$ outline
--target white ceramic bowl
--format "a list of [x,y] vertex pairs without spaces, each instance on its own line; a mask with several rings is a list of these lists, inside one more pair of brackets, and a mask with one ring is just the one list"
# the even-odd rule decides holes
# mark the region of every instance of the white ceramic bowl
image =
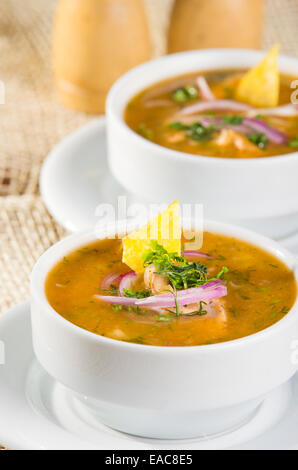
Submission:
[[[236,222],[269,235],[278,237],[292,232],[298,228],[298,152],[287,155],[250,159],[215,158],[190,154],[165,148],[142,137],[128,127],[124,121],[123,114],[128,101],[137,93],[147,87],[164,79],[190,72],[216,69],[252,67],[264,56],[264,52],[251,50],[235,49],[211,49],[186,52],[166,56],[146,63],[133,69],[119,79],[110,90],[106,104],[108,139],[108,156],[110,169],[114,176],[127,190],[152,202],[165,203],[177,199],[182,203],[203,203],[206,217],[218,220]],[[280,71],[298,77],[298,59],[280,56]]]
[[[298,302],[282,320],[267,329],[248,337],[220,344],[186,347],[161,347],[133,344],[102,337],[75,326],[53,310],[46,299],[44,286],[46,277],[51,268],[70,251],[95,239],[94,233],[72,234],[49,249],[39,260],[33,270],[31,280],[31,310],[34,351],[38,360],[48,373],[76,393],[77,398],[81,400],[98,419],[110,427],[136,435],[157,438],[185,438],[215,434],[239,425],[253,413],[266,394],[289,379],[295,373],[297,366],[292,359],[294,342],[298,337]],[[207,231],[230,235],[250,242],[265,249],[274,254],[294,271],[297,278],[297,261],[291,254],[274,242],[244,229],[219,223],[209,222],[204,225]]]

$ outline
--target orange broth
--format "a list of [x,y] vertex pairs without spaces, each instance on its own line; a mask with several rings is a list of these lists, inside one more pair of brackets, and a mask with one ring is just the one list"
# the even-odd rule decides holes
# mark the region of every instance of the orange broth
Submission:
[[[266,328],[282,319],[292,307],[296,298],[296,282],[292,271],[275,256],[257,247],[243,241],[226,236],[205,232],[202,250],[212,255],[212,259],[202,259],[200,263],[208,265],[208,272],[212,275],[219,272],[223,266],[227,266],[230,271],[223,276],[229,293],[223,298],[226,312],[226,321],[222,322],[199,315],[177,317],[175,313],[168,313],[164,317],[145,309],[114,306],[95,299],[94,294],[103,294],[100,288],[101,281],[108,273],[115,272],[124,273],[129,271],[128,267],[122,263],[122,240],[99,240],[82,247],[68,254],[50,271],[46,280],[45,293],[52,308],[67,320],[80,327],[101,336],[134,343],[163,346],[189,346],[219,343],[232,340],[250,335]],[[138,281],[138,287],[142,288],[142,278]]]
[[[196,86],[196,79],[200,74],[205,77],[216,99],[235,99],[235,90],[240,79],[246,71],[242,70],[219,70],[200,73],[198,72],[175,77],[155,84],[139,93],[129,101],[125,110],[124,117],[127,124],[132,130],[151,141],[167,148],[196,155],[231,158],[253,158],[266,157],[287,154],[298,151],[298,139],[296,144],[296,140],[298,133],[298,117],[264,116],[257,116],[265,122],[288,136],[289,142],[282,144],[268,142],[265,148],[260,148],[250,141],[248,137],[244,136],[244,145],[242,149],[237,148],[232,142],[219,145],[216,138],[219,133],[215,132],[212,138],[198,140],[188,137],[186,131],[171,128],[170,123],[182,121],[177,115],[185,107],[200,101],[200,95],[184,103],[175,102],[172,93],[182,87]],[[281,74],[280,97],[279,105],[290,104],[293,91],[290,84],[296,78]],[[200,112],[200,116],[214,117],[241,116],[242,112],[224,111]],[[199,121],[191,115],[186,122],[190,120]]]

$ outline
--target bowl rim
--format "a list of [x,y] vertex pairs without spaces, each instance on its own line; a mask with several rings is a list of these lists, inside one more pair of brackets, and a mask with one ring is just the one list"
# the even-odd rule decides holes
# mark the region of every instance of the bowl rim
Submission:
[[[266,165],[279,164],[281,160],[286,161],[292,160],[298,158],[298,151],[285,154],[270,156],[264,156],[253,158],[235,158],[208,156],[188,153],[162,146],[147,139],[138,134],[127,125],[124,119],[124,111],[130,99],[125,104],[122,110],[115,109],[117,102],[115,95],[136,75],[147,69],[148,73],[151,67],[165,66],[170,63],[188,56],[210,56],[223,53],[227,60],[226,68],[230,68],[228,59],[236,54],[241,54],[241,57],[248,58],[253,57],[256,61],[261,59],[266,51],[253,49],[225,48],[218,48],[214,49],[206,49],[186,51],[170,54],[147,61],[133,68],[121,76],[111,87],[106,100],[106,115],[114,118],[123,131],[137,144],[142,145],[149,150],[151,146],[155,152],[159,153],[159,158],[182,159],[188,158],[194,162],[203,162],[213,165],[218,164],[222,162],[227,165],[255,165],[256,161],[261,162],[257,165],[261,164]],[[298,58],[282,54],[279,54],[279,62],[287,62],[297,66],[298,70]],[[154,80],[151,85],[159,82],[161,80]],[[168,79],[172,76],[178,76],[169,74]],[[184,75],[182,71],[177,75]],[[222,66],[221,71],[226,67]],[[146,89],[148,86],[139,90]]]
[[[106,236],[100,237],[98,232],[102,231],[106,234],[107,225],[102,225],[93,230],[78,232],[65,237],[47,249],[35,264],[30,277],[30,284],[31,298],[41,306],[42,311],[48,314],[63,327],[69,329],[76,335],[84,337],[92,342],[131,351],[135,350],[147,353],[167,354],[171,355],[176,354],[211,353],[215,353],[229,349],[240,348],[263,340],[273,335],[279,330],[281,331],[291,324],[298,321],[298,258],[286,249],[282,247],[276,242],[264,236],[247,229],[230,224],[208,220],[204,222],[204,231],[226,235],[251,243],[276,256],[279,260],[287,265],[293,273],[296,280],[296,299],[290,310],[281,320],[262,330],[247,336],[224,342],[204,345],[184,346],[173,346],[169,347],[132,343],[102,336],[78,326],[63,317],[52,307],[46,297],[45,290],[45,281],[52,268],[63,258],[63,253],[56,261],[54,255],[57,250],[63,251],[65,256],[76,249],[93,241],[106,238]],[[126,221],[128,228],[135,227],[137,222]]]

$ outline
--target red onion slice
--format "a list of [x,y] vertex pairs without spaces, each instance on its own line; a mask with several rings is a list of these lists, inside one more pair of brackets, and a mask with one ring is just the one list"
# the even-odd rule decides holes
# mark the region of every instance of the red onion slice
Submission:
[[293,104],[288,104],[270,108],[259,108],[249,111],[247,115],[252,117],[258,115],[262,115],[266,116],[267,115],[288,117],[297,116],[298,114],[298,104]]
[[131,271],[121,276],[121,278],[119,286],[119,291],[121,296],[124,296],[125,292],[124,293],[124,289],[128,289],[132,287],[132,285],[136,280],[138,277],[138,275],[134,272],[136,271]]
[[[187,305],[202,301],[206,301],[227,295],[227,289],[222,280],[211,281],[202,286],[183,290],[177,292],[177,301],[178,305]],[[141,306],[149,308],[159,308],[176,307],[175,299],[173,294],[161,294],[141,299],[118,296],[114,296],[94,295],[94,298],[101,301],[113,304],[128,306]]]
[[206,80],[203,76],[199,76],[196,81],[198,87],[202,98],[205,101],[213,101],[217,99],[211,90]]
[[121,305],[132,306],[136,304],[137,298],[124,297],[120,296],[111,296],[97,295],[97,294],[93,296],[95,299],[108,303]]
[[185,257],[200,258],[213,258],[213,256],[207,253],[195,251],[189,250],[191,251],[184,251],[184,253]]
[[100,288],[103,289],[108,290],[114,283],[118,283],[120,279],[121,275],[118,273],[110,273],[102,280]]
[[261,120],[253,118],[248,118],[244,119],[243,124],[248,127],[257,132],[265,134],[267,136],[268,140],[272,142],[277,144],[281,144],[285,143],[289,140],[288,139],[287,135],[276,129],[269,126],[268,124]]
[[218,130],[225,129],[230,129],[241,134],[247,134],[251,132],[251,129],[243,124],[230,124],[226,122],[224,122],[224,118],[220,117],[216,118],[212,118],[203,116],[201,118],[199,115],[198,119],[204,127],[214,126],[213,127]]
[[[213,126],[217,130],[226,129],[230,129],[235,131],[241,134],[248,134],[252,131],[250,128],[242,124],[235,125],[223,122],[223,117],[211,117],[203,115],[193,115],[191,116],[184,116],[179,118],[179,122],[186,125],[191,125],[195,123],[201,123],[204,127],[208,127]],[[173,118],[170,122],[170,124],[176,122],[178,119],[173,120]]]
[[221,117],[217,118],[212,118],[204,116],[198,116],[193,122],[200,122],[203,126],[207,127],[212,126],[217,129],[229,129],[233,130],[238,133],[247,135],[253,130],[257,132],[262,133],[266,135],[269,141],[279,144],[287,143],[288,139],[287,135],[276,129],[270,126],[265,122],[259,119],[253,118],[244,118],[242,123],[236,125],[225,123]]
[[177,116],[181,115],[182,116],[203,112],[211,110],[228,110],[240,112],[244,112],[251,111],[253,108],[249,105],[244,103],[231,100],[214,100],[208,101],[198,102],[190,106],[186,106],[179,112]]
[[[190,304],[209,300],[227,295],[227,289],[222,280],[216,280],[218,281],[213,281],[201,286],[180,291],[177,292],[177,301],[178,305],[188,305]],[[176,307],[175,298],[173,294],[161,294],[159,295],[153,296],[142,299],[138,299],[135,304],[140,306],[147,307],[161,307],[165,308],[170,307]]]

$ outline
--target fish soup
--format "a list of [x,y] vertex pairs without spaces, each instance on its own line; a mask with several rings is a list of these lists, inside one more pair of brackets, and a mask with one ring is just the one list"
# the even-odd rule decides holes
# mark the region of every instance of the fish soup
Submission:
[[280,79],[278,106],[272,107],[260,107],[252,106],[239,100],[237,94],[238,85],[247,72],[243,70],[216,70],[202,73],[198,72],[180,76],[157,83],[139,93],[129,101],[125,109],[124,118],[128,126],[141,136],[152,142],[171,149],[196,155],[230,158],[256,158],[273,156],[292,153],[298,151],[298,107],[289,103],[292,91],[291,82],[296,78],[281,74]]
[[225,342],[250,335],[266,328],[282,319],[290,310],[296,300],[296,283],[293,273],[281,261],[271,254],[246,242],[230,237],[212,233],[204,233],[203,252],[169,253],[154,241],[144,257],[144,273],[137,274],[122,262],[122,241],[117,239],[95,241],[70,253],[54,266],[46,280],[45,290],[47,298],[52,308],[68,321],[95,334],[127,342],[158,346],[193,346]]

